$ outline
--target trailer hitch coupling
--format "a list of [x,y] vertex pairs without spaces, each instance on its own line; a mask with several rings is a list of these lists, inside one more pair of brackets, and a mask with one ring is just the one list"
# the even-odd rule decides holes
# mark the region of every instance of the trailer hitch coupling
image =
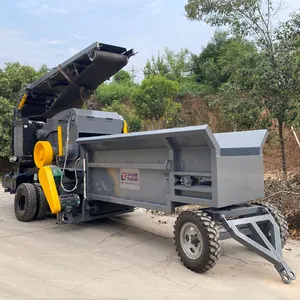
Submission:
[[267,214],[230,220],[229,221],[223,213],[221,216],[223,226],[231,236],[234,239],[252,251],[253,251],[267,260],[274,265],[276,269],[285,283],[289,284],[291,281],[296,279],[296,275],[289,267],[282,257],[282,247],[279,227],[272,216],[268,212]]

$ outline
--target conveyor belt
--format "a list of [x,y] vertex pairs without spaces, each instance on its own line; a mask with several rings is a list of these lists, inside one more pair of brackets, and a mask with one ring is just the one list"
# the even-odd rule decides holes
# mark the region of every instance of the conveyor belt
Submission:
[[66,109],[73,108],[78,108],[82,107],[83,103],[97,87],[127,65],[129,58],[134,54],[132,49],[128,51],[124,48],[100,43],[96,42],[53,69],[45,75],[31,84],[27,85],[25,91],[28,95],[24,105],[21,109],[21,117],[27,117],[33,120],[43,121]]

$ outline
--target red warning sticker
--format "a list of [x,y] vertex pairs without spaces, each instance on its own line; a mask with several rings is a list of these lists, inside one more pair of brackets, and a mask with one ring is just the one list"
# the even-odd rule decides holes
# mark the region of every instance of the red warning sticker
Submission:
[[139,170],[137,169],[121,169],[120,172],[120,182],[121,188],[126,189],[134,190],[138,190],[140,189],[139,184]]

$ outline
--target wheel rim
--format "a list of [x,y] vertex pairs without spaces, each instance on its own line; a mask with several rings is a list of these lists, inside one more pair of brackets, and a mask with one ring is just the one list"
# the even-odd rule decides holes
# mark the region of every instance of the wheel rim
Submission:
[[182,227],[180,233],[180,240],[181,246],[184,252],[187,256],[189,258],[194,260],[198,259],[201,255],[203,250],[203,243],[202,236],[199,230],[196,225],[190,222],[186,222]]

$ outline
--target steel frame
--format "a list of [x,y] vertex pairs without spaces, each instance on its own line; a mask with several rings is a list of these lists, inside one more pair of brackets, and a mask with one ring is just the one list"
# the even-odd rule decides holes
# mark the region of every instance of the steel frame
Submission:
[[249,249],[273,264],[284,282],[289,284],[291,281],[296,279],[296,274],[289,267],[282,257],[282,247],[279,227],[272,215],[263,207],[255,205],[236,206],[222,209],[204,209],[213,219],[221,224],[226,231],[220,233],[220,239],[223,240],[232,238]]

